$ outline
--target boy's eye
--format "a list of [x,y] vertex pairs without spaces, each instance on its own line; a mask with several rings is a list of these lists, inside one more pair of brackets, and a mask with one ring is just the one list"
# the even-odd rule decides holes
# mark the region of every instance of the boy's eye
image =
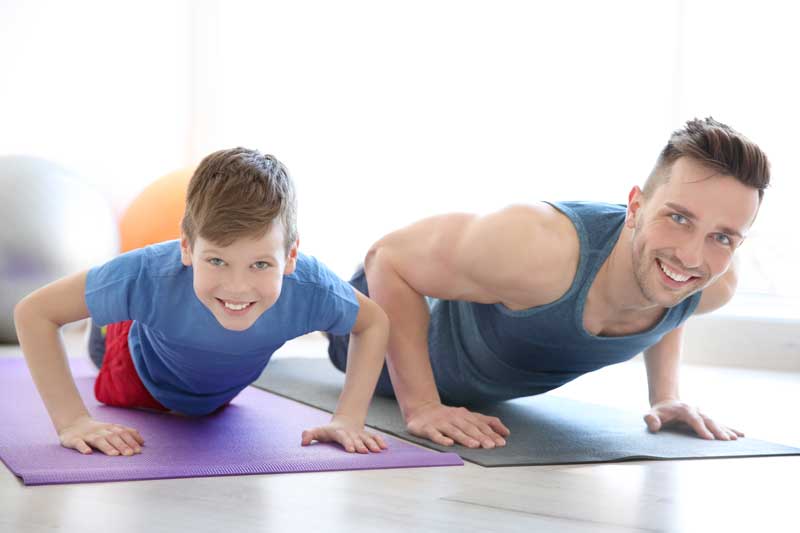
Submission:
[[215,266],[222,266],[226,263],[224,261],[218,258],[211,258],[207,261],[211,264]]
[[258,270],[264,270],[272,266],[268,263],[264,261],[258,261],[253,264],[253,266]]
[[676,213],[672,213],[670,216],[674,222],[675,222],[682,225],[686,223],[688,223],[688,219],[684,216],[680,214]]

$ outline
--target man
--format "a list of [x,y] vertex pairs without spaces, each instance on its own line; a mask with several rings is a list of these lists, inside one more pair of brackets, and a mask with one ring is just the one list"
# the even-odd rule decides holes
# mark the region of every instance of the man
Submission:
[[[450,214],[428,218],[391,233],[372,245],[363,268],[350,282],[381,305],[392,322],[386,364],[377,392],[396,395],[409,432],[439,444],[491,448],[504,445],[510,431],[496,418],[447,405],[472,405],[547,392],[587,372],[645,353],[651,410],[643,419],[653,433],[667,424],[685,422],[703,439],[735,440],[744,434],[722,425],[679,399],[678,380],[683,323],[691,314],[712,312],[730,300],[737,284],[732,258],[754,221],[769,180],[769,163],[761,149],[731,128],[711,118],[691,121],[670,137],[643,189],[633,186],[626,206],[584,202],[516,205],[488,215]],[[331,337],[329,353],[336,367],[345,369],[347,337]]]

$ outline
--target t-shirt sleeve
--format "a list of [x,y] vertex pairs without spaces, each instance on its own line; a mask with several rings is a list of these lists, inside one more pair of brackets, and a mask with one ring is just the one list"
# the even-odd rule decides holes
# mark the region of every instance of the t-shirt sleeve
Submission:
[[342,280],[326,267],[318,262],[320,280],[317,286],[309,322],[309,331],[318,331],[329,332],[336,335],[344,335],[350,332],[355,324],[359,309],[359,304],[352,286]]
[[134,319],[139,319],[149,313],[148,307],[153,305],[144,295],[152,293],[146,285],[153,282],[145,274],[147,267],[147,257],[144,248],[123,254],[102,265],[89,270],[86,281],[85,300],[91,316],[95,323],[102,325]]

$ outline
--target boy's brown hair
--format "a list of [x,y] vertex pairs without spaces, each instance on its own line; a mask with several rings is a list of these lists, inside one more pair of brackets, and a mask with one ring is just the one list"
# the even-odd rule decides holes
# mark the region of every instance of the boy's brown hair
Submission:
[[220,246],[227,246],[240,238],[261,238],[276,220],[283,226],[287,254],[297,237],[296,210],[296,193],[294,185],[285,166],[273,156],[249,149],[238,147],[215,152],[204,158],[192,176],[187,189],[185,213],[181,223],[181,229],[192,247],[198,235]]
[[742,183],[758,190],[759,202],[763,199],[764,191],[770,182],[770,171],[768,159],[762,150],[754,143],[732,128],[709,117],[703,120],[697,119],[689,120],[683,128],[674,132],[660,154],[653,170],[644,185],[643,192],[646,196],[650,196],[654,189],[668,181],[672,164],[681,157],[688,157],[724,175],[732,176]]

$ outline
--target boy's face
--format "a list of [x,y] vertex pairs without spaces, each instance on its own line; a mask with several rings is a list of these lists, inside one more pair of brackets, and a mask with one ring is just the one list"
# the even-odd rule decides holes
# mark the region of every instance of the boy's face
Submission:
[[275,222],[263,237],[257,239],[243,238],[237,240],[229,246],[221,247],[198,236],[191,249],[185,235],[181,240],[182,264],[193,267],[193,286],[198,299],[205,305],[224,328],[235,331],[244,331],[251,327],[260,316],[275,303],[280,295],[284,275],[292,274],[296,266],[298,241],[293,244],[287,257],[284,246],[284,232],[281,223]]
[[631,192],[626,224],[633,229],[632,252],[634,274],[643,295],[650,303],[670,308],[687,297],[709,286],[728,270],[734,254],[754,220],[759,206],[758,191],[740,182],[733,177],[718,174],[690,158],[682,157],[673,164],[669,181],[654,190],[650,198],[645,198],[636,186]]

